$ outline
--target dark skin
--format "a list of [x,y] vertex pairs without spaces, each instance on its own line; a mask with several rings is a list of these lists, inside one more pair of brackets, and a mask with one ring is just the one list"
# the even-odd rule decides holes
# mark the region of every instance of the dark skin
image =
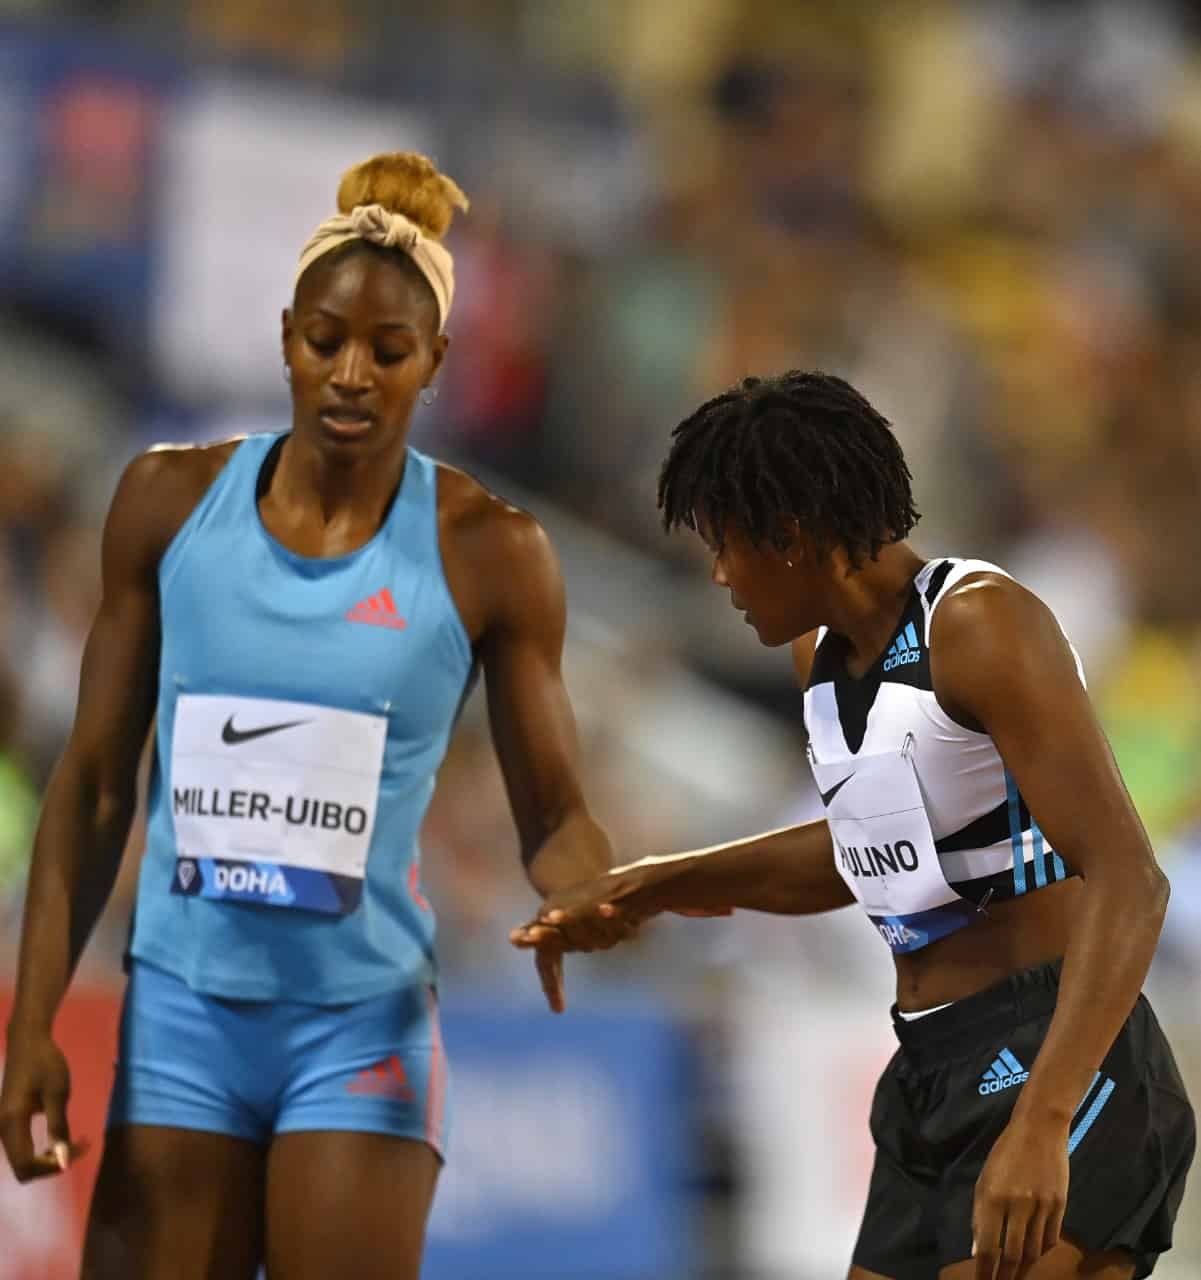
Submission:
[[[973,1218],[976,1257],[942,1270],[942,1280],[1061,1280],[1084,1275],[1122,1280],[1134,1273],[1126,1255],[1085,1255],[1060,1236],[1069,1179],[1067,1139],[1073,1113],[1137,999],[1151,961],[1165,912],[1169,890],[1077,673],[1071,649],[1050,611],[1038,598],[1001,574],[969,575],[945,596],[934,615],[931,637],[933,689],[943,709],[961,725],[991,735],[1048,841],[1082,876],[994,906],[977,923],[914,953],[896,956],[898,1007],[910,1012],[963,998],[1020,970],[1064,956],[1060,993],[1052,1024],[1007,1128],[994,1147],[977,1182]],[[791,644],[798,675],[806,683],[814,653],[816,626],[826,624],[849,641],[848,673],[858,679],[874,665],[894,633],[922,560],[906,543],[891,544],[857,570],[843,547],[822,558],[794,525],[780,546],[754,544],[736,528],[728,528],[720,546],[711,531],[701,530],[714,554],[713,577],[767,645]],[[535,920],[512,934],[516,946],[536,945],[547,931],[591,914],[640,920],[665,909],[717,914],[739,907],[792,914],[829,911],[854,901],[834,866],[829,828],[821,821],[705,851],[635,864],[548,900]],[[864,1280],[870,1274],[854,1267],[851,1280]]]
[[[85,649],[75,725],[48,789],[35,842],[0,1109],[0,1132],[10,1164],[21,1182],[57,1172],[83,1147],[72,1146],[67,1119],[69,1069],[53,1038],[53,1021],[83,947],[111,891],[134,812],[137,764],[155,711],[161,638],[157,570],[166,549],[236,448],[231,442],[209,446],[153,450],[129,464],[114,498],[102,540],[103,600]],[[252,1277],[263,1255],[273,1280],[317,1280],[340,1271],[360,1277],[416,1277],[439,1163],[424,1143],[366,1133],[335,1132],[283,1134],[266,1147],[224,1135],[153,1126],[127,1126],[109,1134],[96,1185],[82,1274],[92,1278]],[[292,383],[293,423],[259,512],[267,531],[291,551],[310,557],[338,557],[362,547],[378,530],[400,485],[411,414],[420,391],[434,380],[447,350],[427,288],[396,258],[365,251],[314,266],[282,320],[283,348]],[[491,725],[529,879],[543,896],[601,873],[613,863],[608,839],[588,811],[579,781],[576,727],[559,668],[565,628],[565,590],[553,549],[533,518],[503,503],[462,472],[443,467],[438,474],[438,534],[447,582],[485,676]],[[543,945],[536,957],[547,999],[562,1008],[562,950],[609,945],[630,931],[626,921],[589,921]],[[30,1120],[45,1112],[53,1148],[34,1152]]]

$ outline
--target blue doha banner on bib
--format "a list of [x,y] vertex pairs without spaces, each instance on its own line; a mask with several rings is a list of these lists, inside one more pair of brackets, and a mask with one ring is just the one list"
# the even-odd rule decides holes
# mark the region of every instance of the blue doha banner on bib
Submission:
[[560,1018],[533,1007],[508,1008],[498,1003],[487,1007],[454,1005],[444,1010],[444,1035],[451,1073],[451,1128],[447,1164],[440,1181],[430,1225],[423,1280],[458,1280],[475,1275],[495,1280],[663,1280],[695,1274],[692,1223],[686,1185],[694,1163],[691,1111],[697,1090],[688,1037],[681,1025],[639,1004],[592,1010],[576,1008]]

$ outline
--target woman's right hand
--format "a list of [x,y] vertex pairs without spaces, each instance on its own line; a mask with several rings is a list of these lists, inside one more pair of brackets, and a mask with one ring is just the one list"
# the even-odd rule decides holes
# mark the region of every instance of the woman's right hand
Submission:
[[[0,1092],[0,1139],[17,1180],[23,1182],[60,1173],[77,1157],[87,1150],[87,1142],[71,1143],[67,1116],[67,1106],[70,1093],[70,1074],[66,1058],[49,1033],[22,1034],[10,1027],[3,1082]],[[32,1126],[33,1116],[45,1114],[49,1146],[42,1153],[34,1153]]]
[[[510,932],[510,941],[519,948],[533,948],[554,939],[563,951],[604,949],[632,936],[640,923],[666,909],[655,893],[664,877],[661,869],[649,861],[617,869],[551,894],[543,901],[535,918]],[[597,942],[597,934],[606,934],[604,941]]]

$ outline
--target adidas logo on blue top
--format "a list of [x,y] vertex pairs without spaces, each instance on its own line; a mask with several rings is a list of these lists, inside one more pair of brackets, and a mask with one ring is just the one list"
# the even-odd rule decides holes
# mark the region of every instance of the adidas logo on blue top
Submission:
[[1027,1080],[1029,1073],[1007,1048],[1003,1048],[991,1066],[983,1075],[977,1091],[982,1095],[993,1094],[1022,1084]]
[[914,625],[911,621],[898,636],[889,649],[883,664],[883,670],[887,672],[902,665],[914,663],[920,660],[920,645]]

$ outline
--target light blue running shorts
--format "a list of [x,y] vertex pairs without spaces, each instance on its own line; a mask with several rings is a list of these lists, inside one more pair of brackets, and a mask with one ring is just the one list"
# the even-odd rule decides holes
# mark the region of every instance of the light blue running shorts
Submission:
[[352,1004],[321,1006],[289,1001],[262,1002],[219,998],[195,993],[182,980],[142,961],[133,961],[122,1014],[116,1075],[107,1127],[133,1124],[168,1126],[226,1134],[265,1144],[276,1134],[315,1130],[358,1131],[387,1134],[426,1142],[442,1158],[446,1139],[448,1082],[436,996],[431,987],[410,988]]

